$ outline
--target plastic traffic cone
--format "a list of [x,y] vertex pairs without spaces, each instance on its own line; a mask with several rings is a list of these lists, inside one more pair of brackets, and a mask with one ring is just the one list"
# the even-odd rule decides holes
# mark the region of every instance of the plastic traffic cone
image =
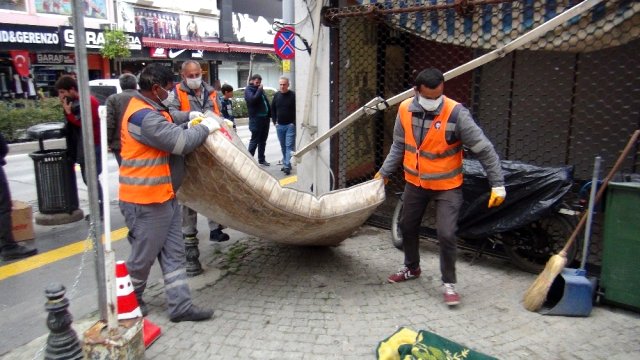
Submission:
[[116,292],[117,296],[118,314],[118,320],[133,319],[131,318],[142,317],[142,313],[138,304],[130,278],[124,261],[116,261],[116,284],[117,288]]
[[143,337],[145,348],[147,348],[160,337],[161,333],[161,328],[156,325],[146,318],[143,318]]
[[[131,318],[142,317],[142,313],[136,298],[126,266],[125,261],[118,261],[116,264],[116,278],[117,292],[118,314],[118,320],[133,319]],[[161,329],[151,321],[143,317],[143,337],[145,348],[148,348],[154,341],[158,339],[161,334]]]

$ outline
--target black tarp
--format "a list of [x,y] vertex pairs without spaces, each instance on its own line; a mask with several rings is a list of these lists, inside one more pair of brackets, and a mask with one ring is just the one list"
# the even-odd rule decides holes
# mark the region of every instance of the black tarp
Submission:
[[507,196],[503,204],[497,208],[487,209],[491,186],[487,182],[486,174],[478,161],[465,159],[463,163],[464,171],[463,197],[464,201],[460,214],[458,236],[465,238],[482,238],[492,234],[508,231],[518,228],[540,219],[554,209],[556,205],[560,203],[563,197],[570,189],[572,185],[572,166],[548,167],[542,167],[511,161],[500,161],[504,177]]

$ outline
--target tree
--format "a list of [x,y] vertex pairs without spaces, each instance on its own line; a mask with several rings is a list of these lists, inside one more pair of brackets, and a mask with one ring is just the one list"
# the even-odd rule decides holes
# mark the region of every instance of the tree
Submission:
[[[105,30],[104,35],[105,42],[103,47],[100,52],[105,57],[111,60],[115,59],[120,66],[120,62],[116,60],[122,58],[128,58],[131,54],[127,35],[121,30],[113,29],[115,30]],[[122,69],[118,69],[120,74],[121,70]]]

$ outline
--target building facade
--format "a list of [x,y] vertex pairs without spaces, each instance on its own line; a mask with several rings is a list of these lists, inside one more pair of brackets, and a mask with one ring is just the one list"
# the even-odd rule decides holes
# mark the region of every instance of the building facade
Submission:
[[[177,77],[182,63],[189,59],[197,60],[203,67],[205,80],[211,83],[218,79],[237,88],[245,86],[249,72],[263,74],[266,86],[276,86],[280,72],[279,64],[270,57],[273,52],[273,34],[270,23],[277,18],[235,12],[231,2],[184,0],[178,4],[165,0],[121,0],[112,2],[105,0],[83,0],[89,73],[89,79],[114,78],[124,71],[137,73],[150,62],[160,62],[173,68]],[[24,96],[31,82],[46,94],[53,95],[53,84],[60,75],[75,71],[74,31],[71,25],[72,2],[59,0],[19,0],[0,4],[0,92],[4,98]],[[125,31],[128,37],[131,56],[125,59],[108,60],[99,53],[104,43],[104,30],[115,28]],[[269,8],[278,7],[281,14],[281,0],[272,0],[260,5]],[[229,26],[222,25],[223,18],[230,22]],[[254,7],[257,13],[261,7]],[[223,16],[225,10],[230,13]]]

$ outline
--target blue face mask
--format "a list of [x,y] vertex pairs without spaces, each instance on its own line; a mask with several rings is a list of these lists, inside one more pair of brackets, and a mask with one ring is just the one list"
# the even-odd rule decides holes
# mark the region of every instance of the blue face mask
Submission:
[[441,95],[436,99],[428,99],[421,96],[420,95],[418,100],[423,109],[429,112],[432,112],[438,109],[443,100],[443,96]]

